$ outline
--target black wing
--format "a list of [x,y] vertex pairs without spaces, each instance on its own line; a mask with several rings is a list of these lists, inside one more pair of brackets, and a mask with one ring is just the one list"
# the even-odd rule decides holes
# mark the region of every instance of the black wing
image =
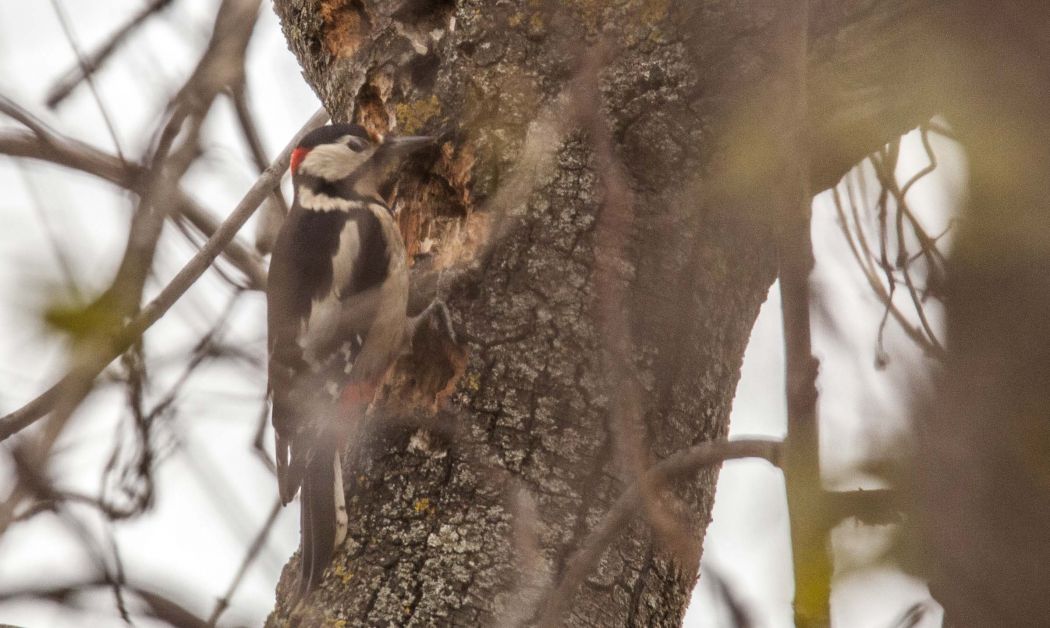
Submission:
[[[335,377],[344,376],[361,347],[362,337],[371,326],[375,307],[354,297],[380,284],[388,272],[389,252],[378,219],[365,207],[348,211],[308,211],[294,205],[275,243],[271,262],[268,289],[269,389],[273,405],[273,423],[276,434],[278,479],[282,501],[287,504],[298,490],[312,445],[318,438],[320,416],[300,416],[301,398],[316,399],[324,387],[328,378],[311,376],[327,370]],[[318,341],[318,330],[309,329],[312,318],[321,308],[344,309],[350,324],[334,327]],[[312,356],[305,356],[303,349],[304,335],[315,335]]]
[[306,211],[295,203],[277,239],[272,256],[268,290],[269,384],[275,429],[278,483],[282,503],[289,503],[301,487],[302,570],[301,590],[304,594],[318,583],[335,547],[337,532],[337,511],[342,501],[338,454],[343,444],[336,436],[339,392],[349,384],[351,370],[375,317],[375,291],[368,291],[381,284],[388,274],[390,253],[379,219],[367,207],[330,211]]
[[276,434],[276,453],[279,488],[282,502],[287,503],[294,497],[302,478],[302,464],[291,469],[291,459],[302,457],[294,455],[295,444],[309,427],[298,419],[292,392],[303,374],[310,371],[298,341],[302,326],[309,318],[313,302],[330,291],[333,278],[332,259],[337,251],[340,235],[348,216],[341,212],[308,212],[294,205],[278,236],[272,256],[268,281],[268,316],[269,390],[272,402],[272,419]]

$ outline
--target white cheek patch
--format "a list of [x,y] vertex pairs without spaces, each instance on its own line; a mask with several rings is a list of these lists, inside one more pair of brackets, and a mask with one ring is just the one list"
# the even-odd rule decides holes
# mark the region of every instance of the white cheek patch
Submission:
[[299,167],[299,172],[315,176],[332,181],[344,178],[348,176],[370,157],[371,151],[354,151],[344,144],[324,144],[311,149],[304,159]]

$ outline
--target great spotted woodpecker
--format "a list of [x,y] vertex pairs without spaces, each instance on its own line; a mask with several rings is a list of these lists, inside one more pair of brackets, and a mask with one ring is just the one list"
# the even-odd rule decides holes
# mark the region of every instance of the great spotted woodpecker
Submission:
[[301,488],[301,593],[307,593],[317,585],[336,547],[344,541],[348,526],[339,453],[350,442],[387,371],[406,345],[409,325],[407,316],[408,280],[405,249],[399,229],[381,192],[408,154],[431,142],[429,137],[393,137],[377,142],[358,124],[333,124],[308,133],[291,155],[294,203],[276,239],[271,260],[268,285],[269,392],[276,438],[276,455],[279,492],[283,504],[288,504]]

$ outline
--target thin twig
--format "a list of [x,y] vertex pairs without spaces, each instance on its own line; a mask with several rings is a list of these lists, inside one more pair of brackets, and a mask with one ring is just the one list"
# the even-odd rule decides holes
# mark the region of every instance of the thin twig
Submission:
[[[94,175],[142,196],[146,193],[145,167],[136,163],[122,163],[117,157],[53,131],[22,108],[10,100],[0,96],[0,111],[12,117],[30,129],[32,133],[17,132],[0,133],[0,154],[43,160]],[[210,237],[218,226],[218,221],[179,187],[170,190],[175,211],[184,218],[206,237]],[[266,274],[262,267],[260,258],[239,240],[235,240],[223,251],[223,256],[244,274],[253,288],[260,289],[264,287]]]
[[265,450],[264,439],[266,432],[266,428],[270,414],[268,401],[264,398],[261,408],[257,425],[252,441],[251,446],[252,450],[266,468],[276,477],[276,466],[272,456]]
[[[635,375],[634,358],[637,354],[626,306],[626,283],[616,263],[622,260],[634,226],[634,194],[629,185],[630,175],[616,154],[612,132],[601,110],[601,95],[599,76],[604,58],[612,51],[603,45],[584,56],[582,66],[572,86],[573,117],[586,131],[594,150],[596,172],[600,178],[602,199],[595,227],[595,269],[593,281],[597,300],[598,326],[604,341],[601,354],[607,388],[613,400],[609,405],[609,427],[621,472],[631,481],[643,476],[649,464],[649,452],[644,421],[643,394]],[[681,562],[685,572],[694,572],[698,567],[700,548],[687,527],[660,498],[657,491],[642,484],[646,515],[657,539],[664,543]]]
[[[148,607],[148,615],[177,628],[202,628],[206,625],[204,620],[198,617],[180,604],[157,592],[130,584],[125,588],[144,601]],[[103,577],[65,585],[54,585],[16,590],[0,591],[0,602],[15,599],[42,599],[63,603],[85,591],[111,586]]]
[[87,63],[74,34],[67,15],[60,0],[52,0],[52,5],[67,40],[76,57],[98,110],[103,120],[119,158],[122,162],[126,161],[116,129],[111,117],[96,87]]
[[61,77],[49,91],[46,100],[47,107],[54,110],[82,81],[91,76],[103,65],[110,56],[127,38],[138,27],[148,18],[171,4],[171,0],[154,0],[150,4],[145,6],[122,27],[115,32],[97,51],[87,56],[78,56],[78,63]]
[[61,273],[63,277],[66,288],[74,298],[82,297],[80,291],[76,274],[73,269],[73,263],[60,244],[58,233],[45,206],[45,203],[38,188],[26,167],[20,162],[16,162],[16,168],[22,180],[24,187],[33,201],[33,205],[49,246]]
[[282,504],[278,498],[272,507],[270,512],[247,551],[238,570],[223,596],[218,599],[214,608],[207,621],[207,626],[214,627],[222,614],[228,608],[229,603],[247,572],[264,545],[281,510]]
[[48,125],[9,98],[5,96],[0,95],[0,112],[6,115],[29,129],[38,137],[42,140],[47,141],[47,138],[56,134]]
[[701,583],[706,582],[711,589],[714,596],[721,600],[729,614],[730,624],[733,628],[751,628],[754,624],[752,614],[720,572],[708,564],[703,567],[700,574]]
[[130,621],[123,594],[124,576],[123,564],[114,538],[110,535],[110,544],[114,559],[114,566],[112,570],[106,560],[104,552],[87,526],[67,508],[61,500],[57,499],[51,481],[39,472],[34,464],[27,458],[25,448],[15,448],[12,452],[12,459],[15,465],[18,481],[16,491],[24,491],[52,504],[51,509],[80,541],[82,546],[96,565],[104,580],[113,591],[116,607],[122,619],[130,625]]
[[[255,164],[260,172],[265,168],[268,160],[248,100],[247,85],[243,82],[231,86],[231,96],[243,137]],[[281,224],[289,212],[289,208],[278,185],[268,202],[264,204],[257,223],[255,242],[257,251],[261,254],[269,253],[277,236]]]
[[[908,337],[920,347],[927,356],[943,359],[943,350],[939,350],[931,344],[923,333],[912,325],[904,315],[891,300],[883,284],[876,274],[870,271],[869,267],[865,262],[865,257],[858,248],[859,244],[854,240],[853,233],[850,229],[839,190],[836,186],[832,191],[833,199],[841,230],[857,264],[872,290]],[[852,194],[847,188],[847,194],[854,205]],[[855,226],[858,230],[862,228],[859,224]]]
[[[898,253],[896,266],[902,273],[906,287],[928,342],[933,345],[937,353],[944,353],[943,345],[939,341],[927,317],[909,268],[907,246],[904,233],[904,221],[907,217],[924,253],[929,251],[930,272],[936,272],[938,267],[936,262],[930,257],[939,253],[934,253],[937,249],[935,243],[928,235],[911,212],[906,199],[905,190],[910,188],[918,179],[932,171],[936,164],[935,158],[931,157],[930,165],[920,171],[916,176],[909,180],[904,188],[899,187],[894,173],[882,160],[870,159],[883,190],[883,194],[887,193],[893,196],[897,211],[895,221]],[[889,293],[891,300],[896,282],[891,272],[888,273],[888,281],[891,287]],[[929,154],[933,153],[923,133],[924,144]]]
[[230,215],[218,228],[201,250],[190,260],[158,295],[147,305],[91,359],[87,359],[81,369],[71,370],[54,386],[19,410],[0,418],[0,442],[34,422],[54,407],[63,389],[69,387],[79,378],[92,379],[169,309],[208,268],[268,194],[288,165],[290,153],[302,135],[327,121],[327,113],[321,110],[314,114],[293,141],[288,145],[248,191]]

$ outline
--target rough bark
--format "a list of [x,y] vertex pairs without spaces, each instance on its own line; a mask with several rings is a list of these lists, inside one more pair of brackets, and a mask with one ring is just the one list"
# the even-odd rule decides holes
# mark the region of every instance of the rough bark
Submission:
[[[614,410],[637,406],[643,466],[693,443],[723,437],[749,331],[775,273],[773,229],[765,210],[777,192],[783,164],[763,161],[774,137],[778,89],[803,87],[777,85],[768,50],[775,2],[628,0],[623,2],[274,0],[275,8],[308,80],[336,120],[355,119],[376,132],[440,133],[445,145],[400,183],[400,219],[408,247],[424,266],[448,271],[446,299],[460,335],[457,348],[426,332],[396,374],[374,437],[349,459],[351,537],[336,557],[322,588],[295,609],[295,557],[278,586],[278,604],[267,625],[345,623],[349,625],[513,625],[534,620],[545,588],[562,574],[566,560],[632,478],[623,425],[611,419]],[[675,511],[696,543],[692,555],[672,555],[640,517],[624,532],[577,594],[567,626],[678,626],[696,578],[699,544],[711,513],[717,469],[678,487]],[[931,113],[917,103],[896,101],[871,117],[845,107],[820,111],[809,123],[813,137],[850,136],[815,156],[814,182],[823,188],[863,154]],[[912,10],[911,2],[885,2],[874,27],[870,2],[849,2],[854,11],[818,11],[813,31],[821,40],[810,72],[848,84],[839,98],[881,76],[832,62],[861,43],[837,37],[843,27],[869,28],[867,46],[880,48],[900,36],[880,20]],[[601,217],[609,187],[596,155],[594,134],[579,130],[588,114],[607,120],[632,203],[626,216]],[[595,308],[602,295],[621,294],[629,335],[628,381],[609,385],[607,322]],[[600,96],[576,88],[588,49],[601,50]],[[556,141],[550,165],[531,157],[527,148],[539,135]],[[533,122],[552,111],[557,115],[549,128]]]

